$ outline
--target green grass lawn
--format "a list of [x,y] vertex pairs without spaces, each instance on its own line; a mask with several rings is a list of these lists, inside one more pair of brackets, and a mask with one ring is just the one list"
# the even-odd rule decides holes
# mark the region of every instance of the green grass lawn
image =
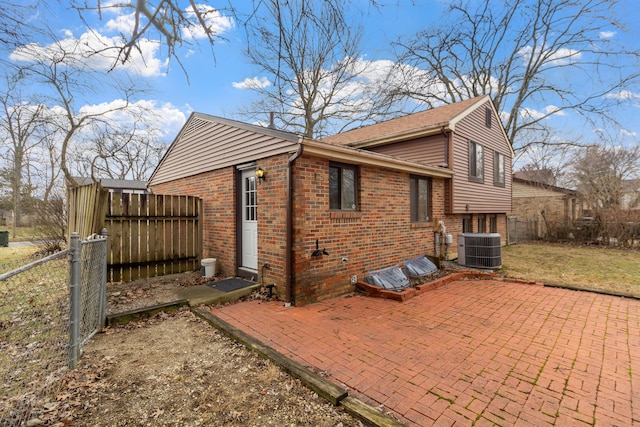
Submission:
[[13,231],[12,227],[0,226],[0,231],[9,231],[9,242],[16,241],[29,241],[33,240],[38,237],[38,231],[33,227],[16,227],[16,237],[13,236]]
[[539,281],[546,283],[613,292],[640,296],[640,251],[630,250],[543,243],[527,243],[503,247],[501,273],[508,277]]

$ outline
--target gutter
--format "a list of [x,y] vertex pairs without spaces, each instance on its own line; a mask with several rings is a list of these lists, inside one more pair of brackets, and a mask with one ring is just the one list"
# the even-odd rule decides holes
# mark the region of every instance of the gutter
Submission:
[[285,306],[291,306],[293,302],[293,284],[292,280],[293,260],[293,200],[294,192],[292,168],[294,163],[302,154],[304,150],[303,139],[300,135],[298,142],[299,145],[297,151],[288,159],[287,172],[287,193],[286,216],[286,230],[285,267],[285,291],[286,297],[285,302]]

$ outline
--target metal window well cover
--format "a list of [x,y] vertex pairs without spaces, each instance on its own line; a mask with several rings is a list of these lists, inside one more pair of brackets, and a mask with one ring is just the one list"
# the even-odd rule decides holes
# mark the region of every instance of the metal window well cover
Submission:
[[406,288],[410,286],[410,281],[399,266],[392,266],[379,270],[367,272],[370,283],[381,288],[391,290],[396,290],[398,291]]
[[439,268],[425,256],[421,256],[404,262],[404,269],[406,273],[409,277],[414,278],[420,277],[428,275],[435,273]]

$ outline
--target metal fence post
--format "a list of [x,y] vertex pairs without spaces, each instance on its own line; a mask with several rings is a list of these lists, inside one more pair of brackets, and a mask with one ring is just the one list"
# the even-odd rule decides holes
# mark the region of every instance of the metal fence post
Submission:
[[70,246],[70,323],[69,366],[72,370],[76,368],[79,357],[80,344],[81,300],[80,268],[81,254],[81,244],[78,232],[71,233]]
[[102,244],[103,251],[101,251],[102,272],[100,282],[100,311],[99,309],[100,323],[101,327],[106,327],[106,316],[107,300],[106,293],[107,271],[108,241],[107,243],[108,234],[107,229],[103,227],[101,234],[104,240],[101,244]]

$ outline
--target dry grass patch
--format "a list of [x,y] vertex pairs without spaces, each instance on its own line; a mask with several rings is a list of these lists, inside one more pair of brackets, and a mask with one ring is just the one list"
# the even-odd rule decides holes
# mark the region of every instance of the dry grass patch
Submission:
[[17,246],[15,247],[0,247],[0,266],[1,272],[9,271],[18,266],[24,265],[30,262],[29,258],[33,256],[39,249],[37,246]]
[[501,272],[508,277],[539,281],[541,282],[632,295],[640,297],[640,251],[570,245],[541,243],[528,243],[503,247],[503,266]]

